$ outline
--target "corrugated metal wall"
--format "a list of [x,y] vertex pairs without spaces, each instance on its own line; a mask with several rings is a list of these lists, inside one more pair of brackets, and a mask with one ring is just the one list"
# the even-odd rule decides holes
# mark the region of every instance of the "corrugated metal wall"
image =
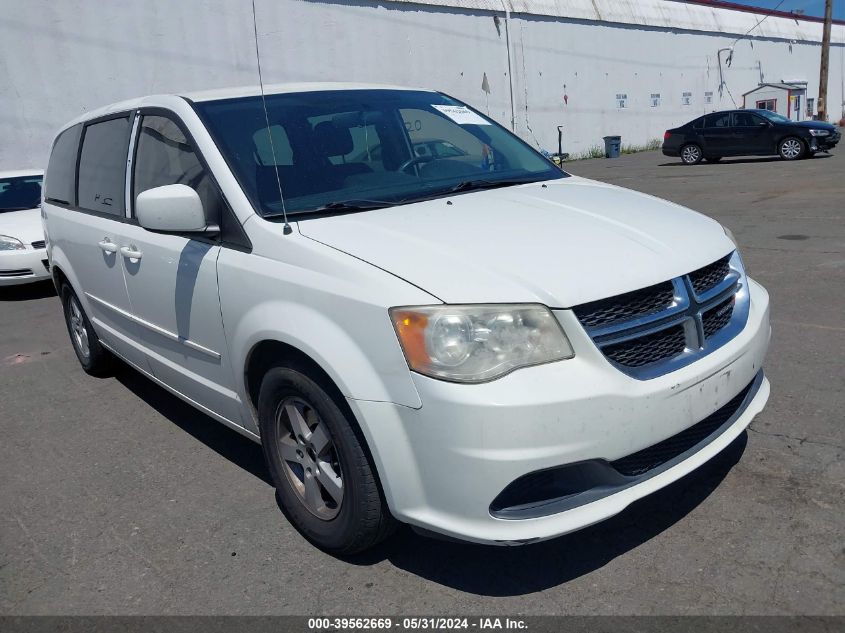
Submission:
[[[817,96],[820,25],[770,16],[753,33],[767,36],[739,38],[763,16],[665,1],[555,0],[528,3],[508,0],[437,0],[406,2],[256,0],[264,82],[336,80],[395,83],[436,88],[468,102],[510,127],[536,147],[555,150],[558,125],[564,125],[564,151],[577,152],[601,142],[603,134],[622,134],[624,142],[640,144],[661,136],[663,130],[709,110],[730,107],[760,81],[807,80],[809,97]],[[30,0],[25,3],[0,1],[0,169],[43,165],[56,127],[87,110],[133,96],[257,83],[250,0],[109,0]],[[845,27],[835,25],[828,100],[832,114],[839,115]],[[721,95],[717,50],[736,44],[731,68],[725,67]]]

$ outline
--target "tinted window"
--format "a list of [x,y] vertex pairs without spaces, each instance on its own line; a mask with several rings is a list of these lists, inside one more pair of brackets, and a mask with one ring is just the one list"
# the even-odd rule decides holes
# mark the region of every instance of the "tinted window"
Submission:
[[[268,127],[260,96],[198,103],[194,105],[257,211],[266,217],[281,215],[282,206],[277,177],[281,182],[286,211],[293,215],[364,201],[368,207],[445,196],[460,184],[463,191],[479,180],[486,187],[492,182],[506,183],[547,180],[566,176],[545,158],[497,124],[450,97],[434,92],[374,89],[275,94],[266,96]],[[276,153],[276,164],[272,165],[271,141]]]
[[736,112],[734,115],[734,125],[740,127],[754,127],[764,122],[763,119],[749,112]]
[[84,132],[79,166],[78,207],[98,212],[119,215],[124,214],[125,180],[125,168],[127,156],[130,124],[128,116],[105,121],[87,126]]
[[142,192],[156,187],[174,184],[183,184],[196,190],[199,195],[206,213],[206,218],[212,223],[219,223],[221,198],[215,184],[206,171],[199,160],[195,150],[185,135],[173,120],[162,116],[144,116],[141,123],[135,159],[133,186],[133,201]]
[[67,129],[58,136],[53,146],[48,165],[45,195],[46,199],[69,204],[74,204],[75,176],[79,137],[83,125],[79,124]]
[[20,210],[37,208],[40,204],[42,176],[38,175],[21,177],[0,178],[0,213]]
[[731,112],[725,113],[716,113],[705,116],[705,128],[717,128],[730,127],[731,123]]
[[691,124],[692,127],[696,129],[700,129],[704,127],[704,117],[699,117],[698,119],[694,120]]

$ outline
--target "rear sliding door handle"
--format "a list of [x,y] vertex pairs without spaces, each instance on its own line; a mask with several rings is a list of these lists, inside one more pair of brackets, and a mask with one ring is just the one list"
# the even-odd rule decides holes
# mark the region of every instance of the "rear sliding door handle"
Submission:
[[118,246],[114,243],[107,237],[102,240],[98,242],[98,246],[106,253],[114,253],[118,251]]
[[124,246],[120,247],[120,251],[123,256],[128,259],[140,260],[142,257],[142,252],[137,249],[134,244],[130,246]]

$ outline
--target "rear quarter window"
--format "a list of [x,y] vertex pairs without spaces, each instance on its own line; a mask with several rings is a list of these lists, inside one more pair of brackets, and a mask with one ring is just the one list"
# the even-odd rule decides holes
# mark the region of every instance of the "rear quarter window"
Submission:
[[67,204],[75,204],[75,175],[79,141],[82,125],[78,124],[62,132],[55,140],[49,161],[46,176],[45,200]]

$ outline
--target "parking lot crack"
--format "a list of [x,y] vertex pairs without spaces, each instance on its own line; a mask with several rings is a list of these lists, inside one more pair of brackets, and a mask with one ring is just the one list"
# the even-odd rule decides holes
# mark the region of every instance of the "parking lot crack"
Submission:
[[845,447],[833,443],[792,436],[785,434],[762,431],[749,425],[748,430],[757,434],[772,437],[779,438],[796,442],[800,445],[808,444],[812,445],[823,446],[842,450]]

